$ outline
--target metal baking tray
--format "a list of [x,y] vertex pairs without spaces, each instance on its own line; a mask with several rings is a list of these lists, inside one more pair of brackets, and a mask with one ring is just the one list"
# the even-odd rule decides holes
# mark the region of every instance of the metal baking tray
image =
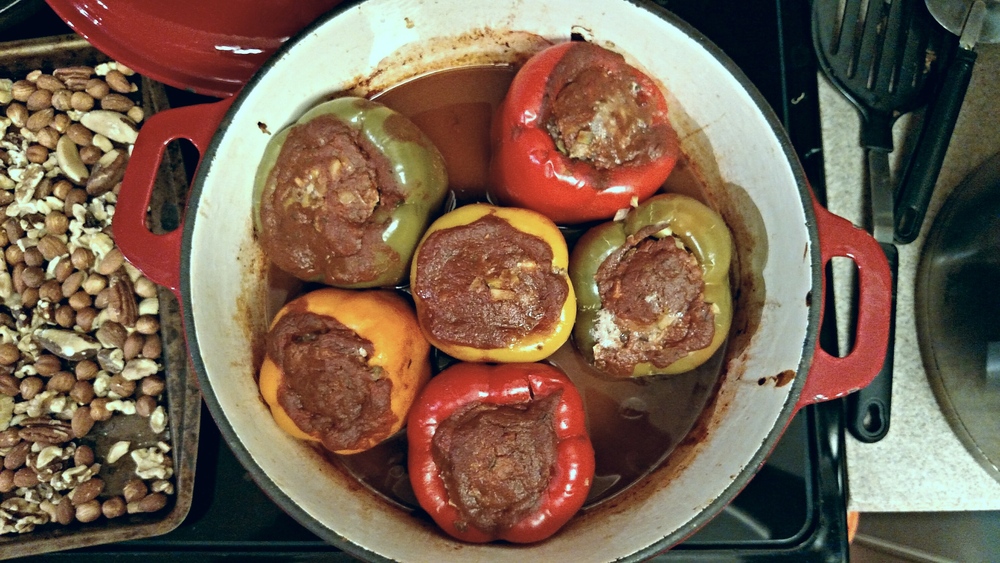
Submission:
[[[173,294],[164,288],[159,288],[159,314],[163,369],[159,374],[164,378],[169,432],[167,439],[173,459],[173,494],[169,495],[167,506],[159,511],[147,514],[129,514],[113,519],[101,518],[89,523],[74,522],[68,525],[49,523],[24,534],[7,534],[0,536],[0,560],[162,535],[176,528],[186,517],[191,507],[201,418],[201,397],[195,376],[189,365],[181,321],[180,306]],[[78,65],[92,66],[110,60],[81,37],[73,34],[0,43],[0,78],[18,79],[34,69],[50,72],[55,68]],[[177,207],[181,201],[187,186],[180,149],[172,144],[167,150],[159,176],[149,219],[150,227],[156,233],[176,227]],[[85,438],[96,450],[108,447],[117,440],[152,434],[145,418],[116,416],[110,420],[117,422],[97,427]],[[166,88],[161,84],[146,78],[132,77],[140,87],[136,94],[147,117],[168,107]],[[116,467],[105,464],[99,474],[107,483],[123,479],[114,475]],[[129,419],[143,424],[129,424]]]

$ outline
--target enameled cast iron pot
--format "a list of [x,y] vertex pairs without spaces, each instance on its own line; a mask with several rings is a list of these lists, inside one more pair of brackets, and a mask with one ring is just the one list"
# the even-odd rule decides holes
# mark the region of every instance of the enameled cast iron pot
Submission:
[[[729,59],[681,20],[658,8],[621,0],[551,0],[545,3],[510,0],[470,3],[463,0],[372,0],[342,5],[288,42],[236,97],[218,103],[170,110],[152,117],[140,132],[113,223],[123,253],[148,276],[179,293],[184,307],[187,339],[209,409],[230,446],[262,487],[284,509],[319,536],[361,558],[394,560],[599,561],[646,558],[683,540],[728,504],[759,468],[791,418],[804,405],[844,395],[867,384],[879,368],[887,345],[890,276],[880,248],[867,234],[816,205],[788,139],[762,97]],[[269,137],[327,95],[350,89],[366,95],[424,72],[464,64],[517,61],[540,46],[540,40],[567,41],[573,32],[625,54],[669,91],[673,122],[685,152],[710,188],[710,197],[732,228],[736,242],[736,314],[716,398],[699,423],[703,437],[686,441],[662,465],[624,493],[577,516],[553,538],[527,547],[460,544],[426,522],[375,498],[308,447],[283,433],[273,422],[258,392],[255,376],[268,319],[286,295],[281,287],[269,287],[267,263],[255,241],[251,216],[253,175]],[[143,225],[157,164],[167,142],[188,137],[203,153],[180,231],[153,236]],[[835,255],[855,260],[861,284],[857,348],[845,358],[833,358],[818,348],[824,265]]]

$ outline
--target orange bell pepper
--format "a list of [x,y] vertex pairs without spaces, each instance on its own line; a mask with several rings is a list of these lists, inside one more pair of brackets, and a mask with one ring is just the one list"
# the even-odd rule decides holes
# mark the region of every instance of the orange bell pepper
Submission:
[[[410,408],[417,394],[430,378],[429,345],[420,331],[412,309],[404,298],[390,290],[357,291],[326,288],[307,293],[288,303],[276,315],[268,335],[268,350],[260,370],[259,383],[260,391],[278,426],[296,438],[319,443],[336,454],[349,454],[369,449],[393,435],[404,426]],[[354,362],[376,379],[363,393],[357,390],[368,382],[344,380],[328,385],[334,377],[346,377],[337,363]],[[330,336],[339,329],[337,323],[371,345],[354,347],[346,354]],[[283,320],[296,323],[293,327],[277,329]],[[286,370],[292,367],[302,370],[291,378]],[[333,349],[340,357],[330,357]],[[293,418],[291,410],[299,413]]]

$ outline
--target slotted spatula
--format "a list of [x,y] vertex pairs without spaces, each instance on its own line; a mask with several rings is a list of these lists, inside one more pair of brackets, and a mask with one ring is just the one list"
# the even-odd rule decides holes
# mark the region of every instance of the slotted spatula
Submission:
[[881,370],[869,386],[848,397],[848,428],[855,437],[864,442],[874,442],[884,437],[889,428],[894,339],[896,275],[898,268],[898,254],[893,242],[894,227],[893,206],[894,200],[888,155],[893,151],[892,126],[898,117],[927,103],[941,69],[940,55],[947,49],[947,36],[929,15],[922,0],[814,0],[812,23],[814,44],[820,67],[833,84],[857,107],[861,117],[860,143],[865,149],[867,165],[871,215],[871,232],[884,250],[893,275],[893,293],[888,351]]

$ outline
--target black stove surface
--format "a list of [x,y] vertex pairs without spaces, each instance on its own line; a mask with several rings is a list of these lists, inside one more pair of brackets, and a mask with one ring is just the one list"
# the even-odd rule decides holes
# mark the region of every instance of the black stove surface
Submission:
[[[847,561],[842,412],[840,401],[808,407],[795,417],[765,465],[728,508],[680,546],[653,558],[658,561]],[[206,410],[203,417],[197,476],[192,510],[180,527],[164,536],[33,557],[29,561],[198,561],[228,559],[264,561],[349,561],[352,557],[323,542],[279,509],[255,484],[224,443]],[[766,98],[786,126],[819,200],[825,202],[815,63],[809,35],[809,0],[660,0],[656,2],[687,21],[732,57]],[[30,22],[13,31],[15,36],[31,37]],[[823,342],[836,342],[833,327],[824,327]],[[51,27],[52,14],[44,10],[36,18]],[[174,91],[181,103],[203,100]],[[48,34],[67,32],[57,29]]]

